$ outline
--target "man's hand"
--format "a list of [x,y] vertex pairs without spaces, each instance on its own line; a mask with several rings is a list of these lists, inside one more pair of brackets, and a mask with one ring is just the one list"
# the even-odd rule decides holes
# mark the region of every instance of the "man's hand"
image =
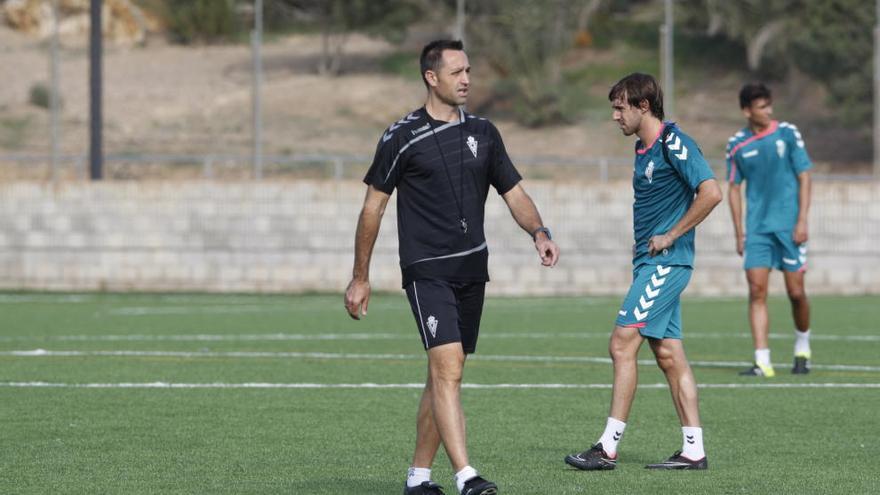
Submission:
[[808,230],[807,221],[799,220],[796,225],[793,234],[793,239],[796,244],[801,244],[807,242],[808,238]]
[[738,235],[740,236],[736,236],[736,251],[738,255],[743,256],[744,252],[744,240],[745,240],[743,235]]
[[355,320],[359,320],[361,315],[366,317],[371,290],[369,281],[363,280],[352,279],[346,291],[344,301],[345,307],[349,315]]
[[555,242],[547,238],[543,233],[539,233],[536,237],[535,242],[535,246],[541,259],[542,264],[543,266],[552,267],[557,264],[559,256],[559,249]]
[[660,253],[664,250],[672,246],[674,242],[673,238],[667,234],[663,234],[654,236],[649,240],[648,245],[648,251],[650,256],[654,256]]

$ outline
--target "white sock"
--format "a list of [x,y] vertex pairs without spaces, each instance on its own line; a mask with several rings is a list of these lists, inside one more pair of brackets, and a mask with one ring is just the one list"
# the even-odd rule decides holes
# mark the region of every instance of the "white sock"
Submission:
[[460,492],[463,490],[465,482],[466,482],[473,478],[478,476],[479,474],[474,468],[469,465],[466,466],[454,475],[454,479],[458,490]]
[[407,487],[414,487],[419,485],[425,481],[430,481],[431,477],[431,468],[426,468],[410,467],[408,471],[407,476],[406,483]]
[[767,366],[771,366],[770,355],[770,349],[756,349],[755,352],[755,363]]
[[605,430],[598,442],[601,443],[604,450],[611,458],[616,456],[618,444],[621,439],[627,424],[612,417],[608,417]]
[[703,444],[702,431],[702,427],[682,427],[683,439],[682,455],[692,460],[699,460],[706,456],[705,455]]
[[810,334],[810,329],[803,332],[795,330],[795,340],[794,353],[797,357],[797,355],[803,355],[810,356],[811,352],[809,340]]

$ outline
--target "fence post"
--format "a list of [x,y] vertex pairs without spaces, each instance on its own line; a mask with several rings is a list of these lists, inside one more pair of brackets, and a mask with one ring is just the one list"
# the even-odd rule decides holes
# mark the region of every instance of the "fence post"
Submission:
[[337,182],[342,179],[344,175],[344,165],[343,161],[341,157],[335,157],[333,162],[334,166],[334,178]]
[[262,57],[261,53],[263,24],[263,0],[255,0],[254,11],[254,28],[251,33],[253,71],[252,80],[252,122],[253,156],[253,177],[258,180],[263,179],[262,122],[262,103],[261,99],[262,85]]
[[206,155],[203,160],[202,175],[204,179],[213,179],[213,155]]

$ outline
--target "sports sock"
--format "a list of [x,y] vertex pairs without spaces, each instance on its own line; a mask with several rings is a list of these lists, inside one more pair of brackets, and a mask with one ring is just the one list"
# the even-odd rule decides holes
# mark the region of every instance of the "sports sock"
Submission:
[[472,467],[469,465],[458,471],[454,476],[455,482],[459,492],[463,491],[464,483],[475,477],[479,476],[479,473]]
[[408,471],[407,476],[406,483],[407,487],[414,487],[419,485],[425,481],[430,481],[431,477],[431,468],[426,468],[410,467]]
[[760,365],[771,366],[770,355],[770,349],[755,349],[755,362]]
[[626,425],[627,424],[612,417],[608,417],[605,430],[599,440],[605,452],[611,457],[616,457],[618,444],[622,437]]
[[682,455],[692,460],[699,460],[705,457],[702,435],[702,427],[682,427],[683,439]]
[[810,334],[810,329],[803,332],[795,330],[795,341],[794,352],[795,356],[799,355],[803,355],[810,356],[811,352],[809,340]]

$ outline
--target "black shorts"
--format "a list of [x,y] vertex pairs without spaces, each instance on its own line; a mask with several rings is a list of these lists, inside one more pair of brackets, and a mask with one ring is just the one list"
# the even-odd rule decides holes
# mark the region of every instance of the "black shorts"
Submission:
[[436,280],[417,280],[406,286],[405,290],[415,317],[423,345],[426,350],[444,344],[460,342],[465,353],[475,353],[484,299],[485,282],[472,283],[452,282]]

